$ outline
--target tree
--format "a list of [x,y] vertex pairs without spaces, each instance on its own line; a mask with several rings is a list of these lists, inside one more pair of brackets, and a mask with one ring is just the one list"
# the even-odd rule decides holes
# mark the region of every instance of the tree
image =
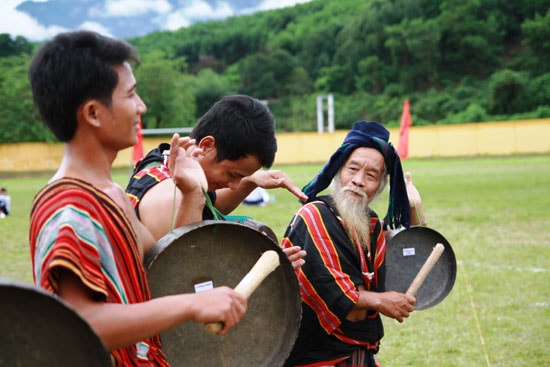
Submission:
[[527,84],[527,79],[523,73],[507,69],[497,72],[491,76],[489,84],[491,100],[490,108],[490,112],[496,114],[510,114],[514,112],[521,112],[525,111],[528,104],[528,98],[524,98]]
[[195,111],[194,86],[190,77],[186,77],[180,71],[185,65],[183,58],[167,60],[162,52],[154,51],[143,56],[141,65],[135,72],[138,83],[138,92],[147,105],[147,112],[143,118],[144,128],[160,128],[193,126],[195,122]]
[[396,25],[387,26],[386,30],[388,37],[384,44],[390,52],[392,60],[392,64],[394,68],[399,70],[399,78],[406,88],[412,90],[424,90],[439,85],[439,78],[438,67],[440,64],[440,55],[439,44],[441,36],[439,32],[439,25],[437,21],[433,19],[424,20],[424,19],[417,18],[411,20],[405,19],[400,23]]
[[201,116],[218,100],[224,95],[233,94],[233,92],[225,80],[211,69],[202,69],[198,75],[195,82],[194,95],[196,103],[196,116],[197,118]]
[[550,66],[548,62],[550,58],[550,8],[544,16],[536,14],[534,18],[526,20],[522,25],[522,29],[524,36],[524,44],[528,46],[531,53],[537,57],[540,62],[540,69],[542,72],[546,72],[550,70]]
[[36,109],[33,105],[33,100],[30,86],[27,79],[28,71],[29,59],[27,55],[12,56],[0,58],[0,101],[2,113],[0,115],[0,142],[22,142],[45,141],[55,141],[47,128],[43,125]]
[[24,37],[18,36],[13,40],[10,35],[6,33],[2,33],[0,36],[0,57],[12,56],[17,55],[26,54],[28,55],[32,52],[33,48],[32,44],[27,41]]
[[441,4],[441,13],[438,19],[440,26],[441,38],[440,47],[442,68],[446,70],[446,76],[454,75],[454,79],[458,75],[466,74],[484,78],[491,74],[498,66],[500,56],[504,50],[502,46],[503,33],[499,26],[497,18],[501,15],[495,7],[493,2],[487,3],[476,0],[457,1],[453,0],[443,0]]
[[286,50],[279,49],[269,52],[260,52],[246,58],[241,62],[239,67],[241,78],[240,92],[246,94],[262,99],[277,98],[284,94],[285,88],[288,92],[288,89],[284,87],[292,81],[293,72],[298,65],[292,55]]

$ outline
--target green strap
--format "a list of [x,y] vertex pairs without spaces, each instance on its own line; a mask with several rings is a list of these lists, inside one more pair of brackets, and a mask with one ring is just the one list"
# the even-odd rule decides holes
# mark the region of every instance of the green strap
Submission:
[[210,211],[211,211],[213,215],[215,220],[226,220],[225,216],[214,206],[209,195],[207,193],[203,188],[202,190],[206,200],[205,204]]

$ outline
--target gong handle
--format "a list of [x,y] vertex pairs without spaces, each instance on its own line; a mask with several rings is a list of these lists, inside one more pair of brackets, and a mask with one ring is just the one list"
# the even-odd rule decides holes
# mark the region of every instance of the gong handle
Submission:
[[414,279],[406,292],[407,295],[415,296],[420,287],[438,260],[441,256],[444,250],[444,245],[438,242],[433,249],[431,253]]
[[[275,250],[269,250],[264,252],[251,269],[243,278],[235,288],[234,290],[242,294],[247,298],[252,294],[266,277],[279,266],[279,256]],[[223,327],[223,322],[211,322],[204,325],[206,331],[213,334],[217,334]]]

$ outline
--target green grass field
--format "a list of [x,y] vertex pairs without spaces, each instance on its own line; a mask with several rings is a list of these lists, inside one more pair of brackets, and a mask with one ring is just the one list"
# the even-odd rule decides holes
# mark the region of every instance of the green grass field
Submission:
[[[550,223],[550,155],[540,156],[488,157],[474,158],[406,160],[403,169],[413,172],[413,181],[423,196],[424,210],[430,227],[442,233],[453,247],[458,263],[457,277],[453,290],[444,301],[432,308],[414,313],[402,324],[385,318],[386,332],[379,355],[384,367],[422,366],[493,366],[491,367],[550,366],[550,233],[547,227]],[[28,245],[29,210],[33,196],[47,180],[47,175],[13,179],[0,174],[0,185],[7,187],[12,197],[12,215],[0,221],[1,251],[0,276],[32,282]],[[268,208],[240,207],[233,214],[250,216],[271,226],[280,239],[288,222],[298,207],[298,201],[286,191],[274,190],[275,203]],[[281,166],[301,187],[316,173],[321,165]],[[386,198],[382,198],[374,205],[380,215],[386,212]],[[127,180],[127,172],[119,171],[114,178],[123,186]]]

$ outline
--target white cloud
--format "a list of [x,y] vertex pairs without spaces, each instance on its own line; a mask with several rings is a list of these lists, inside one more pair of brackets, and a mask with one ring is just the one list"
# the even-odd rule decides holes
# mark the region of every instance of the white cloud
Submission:
[[293,6],[297,4],[302,3],[310,2],[312,0],[265,0],[254,10],[258,11],[262,11],[281,8]]
[[96,22],[87,21],[83,23],[77,28],[79,29],[93,31],[94,31],[108,37],[113,37],[113,36],[108,29],[101,24]]
[[[98,0],[91,5],[87,2],[82,2],[80,6],[86,6],[90,18],[82,24],[80,28],[93,30],[106,35],[111,35],[107,27],[110,23],[100,22],[106,18],[138,16],[149,13],[157,13],[150,18],[152,23],[156,24],[159,30],[173,30],[189,26],[196,21],[203,21],[209,19],[222,19],[236,15],[235,11],[227,0],[217,1],[215,6],[210,6],[205,0],[180,0],[178,8],[174,10],[170,0]],[[0,0],[0,13],[2,17],[0,24],[0,33],[8,33],[13,37],[20,35],[31,41],[40,41],[51,38],[57,34],[69,30],[59,26],[45,26],[41,24],[35,18],[14,9],[25,0]],[[245,9],[240,9],[240,14],[249,14],[260,11],[285,7],[310,1],[311,0],[264,0],[257,8]],[[46,2],[49,0],[33,0],[37,2]]]
[[183,16],[180,12],[174,12],[176,13],[169,14],[165,21],[164,21],[160,24],[162,30],[166,30],[173,31],[183,27],[187,27],[190,25],[190,21]]
[[164,16],[164,19],[155,22],[161,25],[161,30],[176,30],[183,27],[187,27],[192,24],[194,20],[217,19],[223,19],[235,14],[234,9],[226,2],[218,2],[214,8],[204,1],[200,0],[193,0],[190,2],[185,2],[185,6],[177,9],[169,14]]
[[171,4],[166,0],[106,0],[104,4],[92,7],[89,11],[90,16],[95,17],[130,17],[142,15],[151,12],[162,14],[170,12],[172,8]]
[[217,19],[225,18],[229,16],[234,15],[234,11],[230,4],[226,2],[217,2],[215,8],[212,8],[207,2],[200,0],[192,0],[191,2],[187,2],[185,7],[180,8],[178,11],[183,13],[185,17],[193,19],[212,18],[219,18]]
[[40,41],[46,38],[50,38],[58,33],[67,30],[61,27],[55,26],[46,27],[38,23],[38,21],[26,14],[15,9],[23,0],[2,0],[0,3],[0,14],[2,14],[2,20],[0,23],[0,33],[8,33],[13,37],[18,36],[22,36],[31,41]]

